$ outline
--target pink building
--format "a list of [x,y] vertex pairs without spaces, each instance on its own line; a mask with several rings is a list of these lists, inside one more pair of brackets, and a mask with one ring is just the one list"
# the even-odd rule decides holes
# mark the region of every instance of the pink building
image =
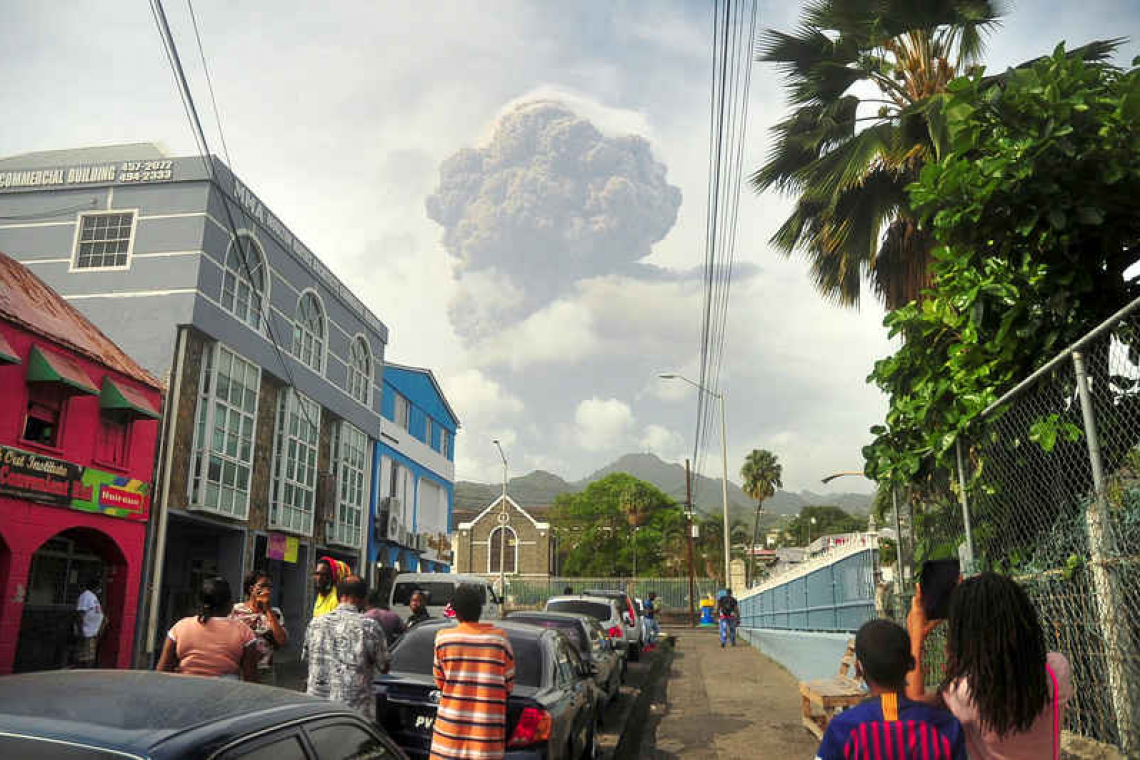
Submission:
[[73,662],[71,632],[77,598],[89,580],[94,580],[109,624],[97,651],[100,667],[130,667],[162,398],[161,386],[82,315],[22,265],[0,253],[0,592],[0,674],[63,667]]

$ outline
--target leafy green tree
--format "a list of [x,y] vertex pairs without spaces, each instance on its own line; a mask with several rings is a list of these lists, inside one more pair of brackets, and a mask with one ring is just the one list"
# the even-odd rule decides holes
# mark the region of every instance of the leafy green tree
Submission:
[[786,530],[795,546],[806,546],[810,542],[824,535],[865,531],[867,526],[867,518],[853,515],[835,506],[806,506],[792,520]]
[[[913,207],[938,241],[933,287],[922,304],[911,303],[889,314],[884,322],[901,341],[899,351],[877,363],[870,377],[891,399],[885,422],[871,429],[876,440],[864,450],[867,475],[881,482],[916,486],[951,482],[955,441],[993,400],[1140,294],[1140,284],[1123,273],[1140,258],[1140,213],[1135,189],[1140,178],[1140,72],[1082,60],[1058,47],[1052,55],[996,78],[970,77],[953,81],[932,111],[941,159],[926,166],[910,191]],[[1102,408],[1096,414],[1110,465],[1137,442],[1119,421],[1140,413],[1135,388],[1109,373],[1106,358],[1089,358]],[[1081,429],[1076,404],[1031,422],[1027,443],[1080,459]],[[1052,476],[1046,471],[1019,470],[1022,488],[1006,488],[1006,495],[1020,506],[1055,504],[1049,493]],[[984,550],[987,534],[1008,541],[1031,538],[1015,528],[1013,510],[984,516],[974,537]],[[973,430],[974,448],[966,454],[977,463],[1008,454],[1020,442],[987,441]],[[1140,343],[1126,321],[1113,334],[1135,361]],[[1046,379],[1040,389],[1059,398],[1073,398],[1073,388],[1053,384],[1067,381]],[[949,514],[955,499],[943,498]]]
[[760,522],[763,501],[773,496],[782,485],[782,467],[773,453],[763,449],[754,449],[749,453],[741,470],[744,492],[757,501],[751,542],[748,548],[748,579],[753,578],[754,550]]
[[1000,18],[1002,3],[985,0],[939,0],[933,3],[910,0],[819,0],[808,4],[796,32],[766,31],[760,61],[774,63],[786,76],[792,114],[774,127],[775,143],[768,160],[750,179],[758,192],[773,188],[798,196],[795,209],[771,240],[787,256],[799,250],[809,261],[814,282],[823,295],[844,305],[859,305],[862,279],[867,276],[877,296],[891,309],[917,298],[929,282],[930,239],[908,207],[905,189],[935,152],[924,106],[926,99],[945,90],[946,85],[980,59],[983,36]]

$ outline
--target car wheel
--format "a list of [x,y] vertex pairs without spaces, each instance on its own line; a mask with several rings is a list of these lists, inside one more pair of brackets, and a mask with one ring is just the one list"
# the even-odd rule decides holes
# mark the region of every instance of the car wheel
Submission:
[[629,660],[633,662],[638,662],[640,658],[640,646],[636,644],[632,644],[630,648],[629,653]]

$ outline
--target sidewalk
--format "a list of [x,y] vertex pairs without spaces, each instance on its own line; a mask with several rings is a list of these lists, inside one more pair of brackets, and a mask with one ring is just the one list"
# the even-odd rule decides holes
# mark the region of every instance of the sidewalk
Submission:
[[677,645],[664,696],[664,708],[654,705],[654,713],[659,715],[655,733],[642,747],[642,756],[668,760],[678,758],[702,760],[768,757],[789,760],[812,757],[819,744],[802,725],[797,681],[783,669],[739,639],[736,648],[721,649],[717,631],[711,628],[695,629],[676,627],[667,631],[677,637]]

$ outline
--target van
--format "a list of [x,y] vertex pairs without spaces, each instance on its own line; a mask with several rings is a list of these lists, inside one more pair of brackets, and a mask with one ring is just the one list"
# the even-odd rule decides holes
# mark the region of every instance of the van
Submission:
[[481,577],[473,575],[445,573],[401,573],[394,578],[389,595],[389,608],[405,619],[411,614],[410,603],[413,594],[417,591],[422,591],[427,597],[427,609],[432,618],[444,617],[444,609],[450,601],[455,590],[461,584],[475,585],[483,589],[484,593],[482,620],[497,620],[502,618],[502,603],[487,580]]

